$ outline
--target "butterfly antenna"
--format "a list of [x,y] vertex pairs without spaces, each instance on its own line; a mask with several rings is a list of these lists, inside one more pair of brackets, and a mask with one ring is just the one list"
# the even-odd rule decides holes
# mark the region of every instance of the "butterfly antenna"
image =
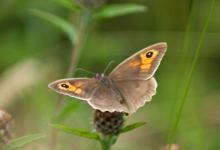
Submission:
[[104,75],[106,72],[109,68],[115,61],[111,60],[106,67],[103,73]]
[[95,75],[97,74],[93,72],[82,68],[77,68],[76,67],[75,72],[79,71],[83,71],[93,75]]

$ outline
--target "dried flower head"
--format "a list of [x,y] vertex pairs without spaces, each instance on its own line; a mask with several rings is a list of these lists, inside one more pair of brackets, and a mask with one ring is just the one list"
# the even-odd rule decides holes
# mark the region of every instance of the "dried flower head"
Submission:
[[105,0],[77,0],[77,1],[82,7],[89,8],[95,8],[100,6],[105,3]]
[[99,110],[96,110],[95,113],[94,117],[94,121],[95,129],[99,132],[105,135],[117,135],[120,131],[123,125],[124,121],[123,117],[124,115],[124,113],[118,112],[112,112],[112,113],[105,111],[107,112],[103,112]]
[[12,136],[11,131],[10,133],[10,129],[12,124],[12,119],[11,115],[2,110],[0,110],[0,146],[1,146],[6,143],[7,143],[7,142]]

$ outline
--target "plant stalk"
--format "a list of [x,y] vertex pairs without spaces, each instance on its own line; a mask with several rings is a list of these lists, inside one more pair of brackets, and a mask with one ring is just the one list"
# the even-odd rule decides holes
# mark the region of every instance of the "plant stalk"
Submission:
[[[189,12],[188,19],[185,31],[184,33],[183,46],[180,52],[180,54],[181,58],[177,60],[177,64],[178,68],[182,68],[181,69],[175,72],[175,76],[177,77],[175,83],[176,81],[175,88],[176,86],[174,94],[175,93],[174,97],[177,98],[178,98],[180,92],[178,87],[185,81],[187,73],[187,67],[185,63],[186,63],[187,51],[188,53],[191,39],[191,31],[190,33],[192,26],[192,22],[194,18],[193,17],[193,11],[195,7],[194,1],[192,0],[190,2],[189,8]],[[177,108],[178,104],[176,100],[173,104],[173,105],[170,112],[170,127],[169,131],[173,130],[172,129],[172,126],[175,118],[174,117],[173,112],[176,111],[176,106]],[[167,143],[171,143],[171,141],[169,141],[171,136],[171,131],[168,135],[167,139]]]
[[[80,18],[78,33],[76,39],[76,41],[72,41],[73,45],[72,51],[71,54],[70,63],[66,73],[65,77],[70,77],[73,75],[79,60],[80,54],[83,47],[83,43],[86,41],[88,34],[87,32],[89,28],[89,26],[91,19],[92,14],[90,9],[83,9]],[[50,144],[50,150],[56,150],[57,145],[56,145],[58,137],[56,129],[52,128],[51,135]],[[55,111],[58,112],[59,112],[62,106],[64,95],[59,95],[57,99],[57,101]]]
[[110,135],[103,135],[102,139],[101,140],[101,149],[104,150],[111,150],[111,147],[113,143],[112,142],[112,136]]

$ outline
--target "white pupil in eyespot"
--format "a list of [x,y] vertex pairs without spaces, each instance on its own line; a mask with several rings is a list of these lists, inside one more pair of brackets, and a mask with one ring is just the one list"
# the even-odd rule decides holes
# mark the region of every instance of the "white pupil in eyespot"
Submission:
[[61,84],[61,87],[65,88],[69,88],[70,87],[66,84]]
[[147,52],[146,55],[147,58],[151,58],[153,56],[153,52]]

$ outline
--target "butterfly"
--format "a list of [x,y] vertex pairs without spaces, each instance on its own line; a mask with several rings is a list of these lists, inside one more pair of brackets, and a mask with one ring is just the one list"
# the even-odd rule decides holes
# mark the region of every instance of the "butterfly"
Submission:
[[157,82],[153,76],[159,65],[161,60],[166,52],[167,46],[166,42],[162,42],[150,46],[143,49],[137,52],[128,58],[121,63],[107,76],[103,74],[98,74],[93,78],[71,78],[61,79],[53,82],[48,85],[51,89],[61,94],[67,95],[88,102],[88,104],[94,108],[104,112],[105,111],[113,112],[115,111],[120,112],[124,112],[130,114],[136,112],[137,109],[143,106],[146,102],[151,100],[152,96],[156,94]]

